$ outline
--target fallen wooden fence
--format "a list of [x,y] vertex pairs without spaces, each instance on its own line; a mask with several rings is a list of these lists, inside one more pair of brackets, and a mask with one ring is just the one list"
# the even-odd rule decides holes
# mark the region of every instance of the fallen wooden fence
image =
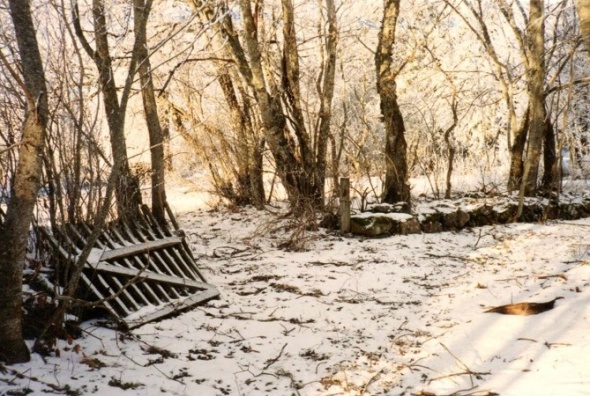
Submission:
[[[207,282],[199,271],[187,243],[183,232],[177,228],[175,221],[170,217],[175,230],[156,222],[148,211],[144,210],[143,216],[133,221],[119,222],[106,228],[98,238],[86,263],[81,278],[82,285],[92,294],[86,298],[93,301],[97,301],[113,315],[130,328],[134,328],[181,310],[202,303],[219,295],[218,290]],[[42,231],[58,254],[69,263],[73,263],[86,244],[92,230],[85,224],[68,224],[54,235],[46,230]]]

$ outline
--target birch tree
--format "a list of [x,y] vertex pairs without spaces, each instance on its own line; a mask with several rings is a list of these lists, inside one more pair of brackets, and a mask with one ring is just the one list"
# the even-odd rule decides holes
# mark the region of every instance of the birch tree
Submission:
[[10,14],[13,22],[22,68],[22,80],[19,74],[5,62],[4,66],[8,68],[14,79],[20,84],[26,98],[27,110],[18,151],[18,163],[14,180],[12,195],[8,203],[6,218],[3,224],[0,220],[0,319],[0,360],[10,364],[26,362],[30,359],[29,352],[22,335],[22,278],[29,232],[40,183],[41,165],[48,109],[47,92],[44,71],[31,12],[30,2],[26,0],[9,0]]

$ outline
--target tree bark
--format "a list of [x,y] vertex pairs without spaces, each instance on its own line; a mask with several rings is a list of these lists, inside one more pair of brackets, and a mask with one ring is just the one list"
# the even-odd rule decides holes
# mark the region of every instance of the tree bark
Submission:
[[590,61],[590,0],[576,0],[576,4],[578,9],[578,14],[582,36],[586,49],[587,54]]
[[383,202],[394,203],[402,201],[410,203],[411,197],[408,181],[407,158],[407,144],[405,138],[405,129],[403,117],[397,100],[396,83],[396,74],[393,68],[393,46],[395,42],[395,32],[400,4],[400,0],[384,0],[384,12],[379,37],[378,46],[375,56],[375,62],[377,73],[377,88],[381,101],[380,105],[385,127],[386,141],[385,151],[386,171],[383,195]]
[[[323,80],[318,88],[320,99],[319,122],[318,135],[316,146],[315,185],[323,187],[317,191],[323,194],[316,199],[324,201],[323,195],[326,176],[328,144],[329,138],[331,134],[332,106],[332,102],[334,94],[338,39],[339,37],[336,10],[334,0],[326,0],[326,9],[328,25],[328,30],[325,39],[325,50],[327,58],[324,63],[323,68]],[[335,172],[337,168],[333,168],[333,178],[336,186],[338,183],[338,176]]]
[[538,174],[539,166],[545,130],[545,121],[546,115],[544,99],[544,86],[545,72],[544,49],[544,0],[530,0],[529,22],[527,27],[528,37],[528,85],[530,113],[528,147],[527,147],[522,186],[521,187],[522,193],[527,196],[531,196],[537,194]]
[[508,191],[512,191],[519,190],[523,178],[524,166],[524,154],[529,126],[529,106],[527,109],[522,119],[518,129],[514,129],[514,139],[510,149],[511,156],[510,157],[510,169],[507,187]]
[[283,61],[283,70],[282,75],[283,79],[282,86],[285,92],[285,96],[291,115],[291,125],[297,138],[298,142],[300,156],[304,169],[311,170],[313,161],[310,138],[306,130],[304,117],[301,102],[302,102],[300,86],[300,70],[294,16],[294,12],[292,0],[281,0],[282,8],[283,34],[284,42],[282,63]]
[[[235,150],[237,158],[231,158],[236,161],[237,171],[236,177],[238,185],[237,199],[239,204],[252,204],[261,210],[265,203],[265,194],[263,178],[263,157],[264,139],[257,131],[252,111],[252,103],[244,85],[232,68],[218,61],[214,61],[218,76],[220,86],[229,109],[232,127],[238,136]],[[227,46],[219,33],[210,30],[209,38],[214,51],[219,51],[222,57],[230,59],[232,55],[232,46]],[[199,11],[202,22],[209,23],[215,19],[215,13],[211,7],[202,7]],[[222,25],[226,36],[236,37],[230,19],[226,19]]]
[[244,53],[236,52],[236,47],[232,48],[241,73],[252,88],[256,101],[269,146],[274,157],[278,172],[284,184],[292,207],[297,211],[302,210],[305,205],[305,192],[310,190],[299,160],[295,155],[296,146],[294,142],[286,132],[287,122],[278,96],[272,94],[267,90],[263,71],[261,50],[257,38],[257,31],[252,12],[250,0],[240,0],[239,3],[243,19],[244,27],[243,37],[249,62],[243,57]]
[[27,98],[28,108],[24,124],[12,194],[8,204],[6,218],[3,225],[0,221],[0,319],[0,359],[8,364],[22,363],[30,360],[29,351],[23,339],[22,328],[22,278],[30,226],[38,193],[41,171],[41,164],[48,110],[47,93],[43,65],[38,46],[29,0],[9,0],[9,6],[18,45],[24,79],[24,87]]
[[547,114],[546,117],[544,134],[543,157],[544,171],[542,181],[542,190],[547,194],[559,191],[559,180],[560,176],[558,166],[557,145],[555,131],[552,123]]
[[147,33],[147,23],[151,9],[152,4],[152,0],[134,0],[134,30],[136,38],[136,42],[138,65],[144,111],[149,137],[151,161],[151,171],[152,213],[155,219],[163,225],[166,221],[165,163],[164,142],[164,136],[159,118],[151,70],[151,65],[148,52]]
[[243,106],[240,106],[234,84],[230,75],[222,70],[222,66],[218,65],[219,80],[226,102],[229,108],[233,126],[238,135],[238,140],[236,149],[238,153],[237,163],[238,171],[237,180],[239,184],[239,193],[250,204],[251,204],[262,210],[265,200],[263,179],[262,158],[262,152],[259,139],[255,134],[250,115],[246,96],[242,95],[243,100],[246,100]]

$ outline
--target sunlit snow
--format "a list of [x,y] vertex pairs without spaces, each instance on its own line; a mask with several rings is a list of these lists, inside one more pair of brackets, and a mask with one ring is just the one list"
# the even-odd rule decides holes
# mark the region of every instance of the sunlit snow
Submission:
[[[221,298],[169,319],[145,325],[127,335],[101,326],[96,322],[85,322],[83,337],[70,344],[60,340],[61,357],[34,357],[30,363],[13,366],[0,375],[0,394],[16,389],[29,389],[38,395],[66,386],[83,394],[136,395],[399,395],[496,394],[505,395],[585,395],[590,387],[590,243],[588,239],[590,220],[485,227],[454,232],[366,239],[322,231],[309,231],[299,237],[306,238],[307,252],[288,252],[276,247],[290,235],[291,220],[277,221],[277,216],[251,209],[229,210],[205,206],[203,196],[182,188],[172,188],[170,198],[205,277],[221,291]],[[522,301],[546,301],[563,295],[553,310],[534,316],[507,316],[482,312],[488,307]]]

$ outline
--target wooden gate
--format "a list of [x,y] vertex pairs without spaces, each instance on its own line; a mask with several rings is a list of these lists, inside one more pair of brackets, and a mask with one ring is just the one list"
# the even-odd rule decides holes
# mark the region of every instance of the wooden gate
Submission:
[[[183,309],[202,303],[219,295],[218,290],[207,282],[199,271],[186,241],[183,231],[179,229],[171,216],[175,229],[159,225],[146,210],[142,218],[108,227],[97,240],[84,268],[81,279],[82,284],[91,294],[87,299],[100,302],[108,311],[131,328],[137,327]],[[68,225],[57,236],[44,232],[47,238],[64,259],[73,261],[87,243],[91,230],[84,224]]]

